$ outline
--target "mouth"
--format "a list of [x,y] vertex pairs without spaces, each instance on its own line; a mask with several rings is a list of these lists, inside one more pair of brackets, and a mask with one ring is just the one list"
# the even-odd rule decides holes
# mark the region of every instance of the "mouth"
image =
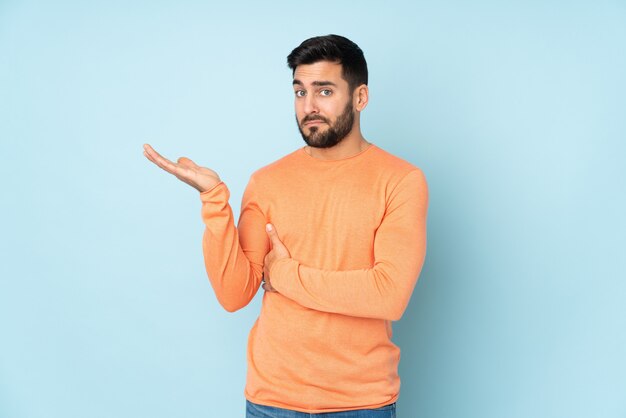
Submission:
[[325,121],[317,119],[313,120],[306,121],[302,124],[305,126],[314,126],[326,123]]

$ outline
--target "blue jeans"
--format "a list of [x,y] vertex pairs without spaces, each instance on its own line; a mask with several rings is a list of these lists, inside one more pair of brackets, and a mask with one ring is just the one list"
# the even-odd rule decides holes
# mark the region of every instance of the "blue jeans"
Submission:
[[256,404],[246,400],[246,418],[308,418],[312,417],[329,418],[396,418],[396,403],[388,405],[375,409],[365,409],[325,413],[305,413],[291,410],[268,406]]

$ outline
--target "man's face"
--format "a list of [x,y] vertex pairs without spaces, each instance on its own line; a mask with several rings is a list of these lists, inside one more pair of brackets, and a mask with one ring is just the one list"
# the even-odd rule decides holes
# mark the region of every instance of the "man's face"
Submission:
[[352,96],[347,81],[343,80],[341,64],[325,61],[321,61],[316,63],[297,66],[294,75],[293,85],[295,96],[296,119],[300,133],[308,146],[319,148],[328,148],[336,145],[352,131],[355,116]]

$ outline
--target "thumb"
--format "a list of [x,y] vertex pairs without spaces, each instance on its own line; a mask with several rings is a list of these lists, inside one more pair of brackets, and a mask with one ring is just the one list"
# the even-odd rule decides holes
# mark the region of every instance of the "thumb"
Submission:
[[266,224],[266,233],[267,231],[269,237],[272,244],[272,248],[273,248],[277,245],[283,245],[281,240],[280,239],[275,227],[271,223],[267,223],[269,224]]
[[184,167],[189,168],[193,168],[197,166],[193,161],[188,158],[184,157],[179,157],[181,158],[178,158],[177,162]]

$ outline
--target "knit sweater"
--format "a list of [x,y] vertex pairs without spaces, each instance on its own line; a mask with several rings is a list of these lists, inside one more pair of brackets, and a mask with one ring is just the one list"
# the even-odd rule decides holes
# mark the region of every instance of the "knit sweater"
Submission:
[[301,148],[253,173],[244,194],[237,228],[229,204],[229,190],[223,182],[200,194],[204,224],[203,251],[207,273],[218,300],[227,311],[234,311],[247,305],[259,290],[262,278],[264,258],[271,246],[264,225],[272,223],[292,257],[276,261],[269,273],[271,283],[277,292],[264,292],[260,314],[249,334],[247,356],[248,366],[245,398],[254,403],[310,413],[317,413],[380,407],[397,401],[400,387],[398,369],[400,350],[392,341],[392,322],[400,319],[408,303],[422,267],[426,248],[427,184],[420,169],[372,144],[356,155],[338,160],[323,160],[312,157]]

